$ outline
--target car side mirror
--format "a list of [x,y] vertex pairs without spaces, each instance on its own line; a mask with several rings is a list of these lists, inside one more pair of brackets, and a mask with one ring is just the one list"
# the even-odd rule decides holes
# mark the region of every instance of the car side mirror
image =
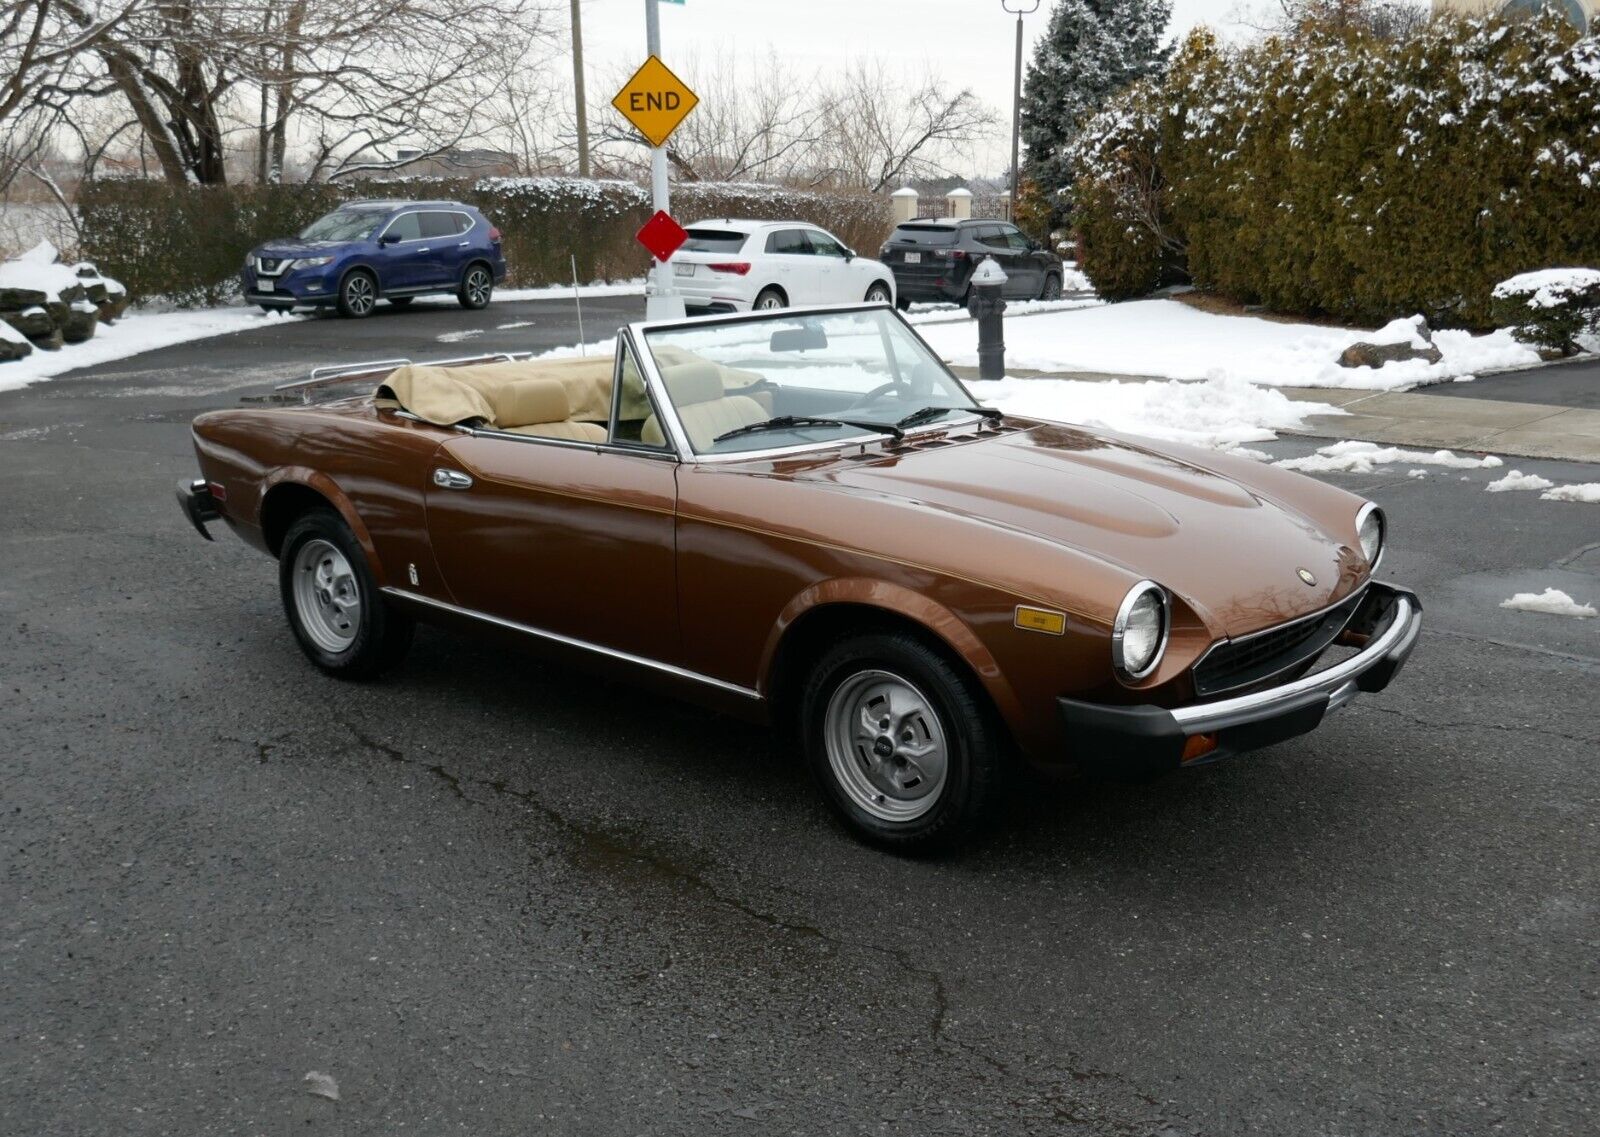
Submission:
[[396,244],[400,241],[397,236],[390,234],[385,234],[378,239],[379,246],[382,247]]
[[858,255],[856,251],[850,248],[845,248],[844,253],[844,259],[848,262],[854,259]]

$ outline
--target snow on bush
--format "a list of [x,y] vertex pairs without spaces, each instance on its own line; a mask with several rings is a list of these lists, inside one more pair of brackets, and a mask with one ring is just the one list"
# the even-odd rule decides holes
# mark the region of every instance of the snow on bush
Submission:
[[1567,592],[1549,586],[1541,593],[1518,593],[1500,603],[1501,608],[1582,618],[1592,618],[1599,614],[1594,606],[1578,603]]
[[1287,469],[1311,473],[1341,473],[1370,474],[1380,465],[1403,463],[1420,466],[1433,466],[1457,469],[1484,469],[1501,467],[1504,461],[1493,455],[1476,458],[1459,456],[1448,450],[1429,452],[1382,446],[1369,442],[1347,440],[1321,447],[1314,454],[1300,458],[1280,460],[1274,464]]
[[1540,495],[1543,500],[1579,502],[1600,504],[1600,483],[1587,483],[1565,485],[1547,490]]
[[1540,490],[1552,487],[1555,483],[1537,475],[1525,474],[1514,468],[1505,476],[1488,484],[1485,488],[1487,492],[1495,493],[1522,490]]
[[1519,274],[1497,284],[1493,291],[1493,310],[1497,322],[1510,328],[1519,339],[1554,352],[1570,354],[1578,350],[1580,338],[1600,334],[1600,270],[1584,268],[1554,268]]

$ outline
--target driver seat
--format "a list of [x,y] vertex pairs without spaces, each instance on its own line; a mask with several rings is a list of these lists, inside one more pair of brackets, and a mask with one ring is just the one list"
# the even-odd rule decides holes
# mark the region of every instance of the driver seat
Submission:
[[[709,362],[697,361],[661,367],[661,376],[691,443],[696,451],[708,450],[717,436],[727,431],[764,421],[771,416],[755,399],[744,395],[726,395],[720,367]],[[649,445],[665,446],[664,434],[656,416],[651,413],[641,428],[641,441]]]

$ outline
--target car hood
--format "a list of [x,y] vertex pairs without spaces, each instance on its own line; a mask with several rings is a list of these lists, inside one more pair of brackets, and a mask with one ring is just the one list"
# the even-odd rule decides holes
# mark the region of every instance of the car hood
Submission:
[[[1126,570],[1131,579],[1150,578],[1182,597],[1210,627],[1222,634],[1239,635],[1326,607],[1358,587],[1368,577],[1365,561],[1331,519],[1348,511],[1351,533],[1360,499],[1281,471],[1262,468],[1262,480],[1276,483],[1270,490],[1239,474],[1229,476],[1153,445],[1050,423],[1022,431],[901,453],[883,462],[839,464],[812,474],[852,491],[907,501],[1065,546]],[[1303,568],[1316,580],[1308,585],[1299,573]]]
[[339,250],[347,246],[349,242],[317,241],[310,241],[298,239],[281,239],[264,243],[251,250],[251,257],[287,258],[316,256]]

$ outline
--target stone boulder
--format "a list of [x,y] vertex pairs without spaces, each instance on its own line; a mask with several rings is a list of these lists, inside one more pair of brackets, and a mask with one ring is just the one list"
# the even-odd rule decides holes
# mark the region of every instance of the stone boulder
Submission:
[[1381,329],[1368,340],[1359,341],[1348,346],[1339,357],[1339,365],[1346,368],[1368,367],[1376,369],[1389,363],[1421,360],[1429,364],[1441,362],[1442,354],[1433,342],[1432,333],[1424,317],[1419,315],[1408,319],[1395,320]]
[[62,335],[66,343],[80,343],[91,339],[94,335],[99,319],[99,307],[85,298],[71,304],[68,318],[61,326]]
[[18,311],[0,311],[0,318],[25,336],[47,335],[54,330],[55,323],[50,314],[43,306],[35,305]]

